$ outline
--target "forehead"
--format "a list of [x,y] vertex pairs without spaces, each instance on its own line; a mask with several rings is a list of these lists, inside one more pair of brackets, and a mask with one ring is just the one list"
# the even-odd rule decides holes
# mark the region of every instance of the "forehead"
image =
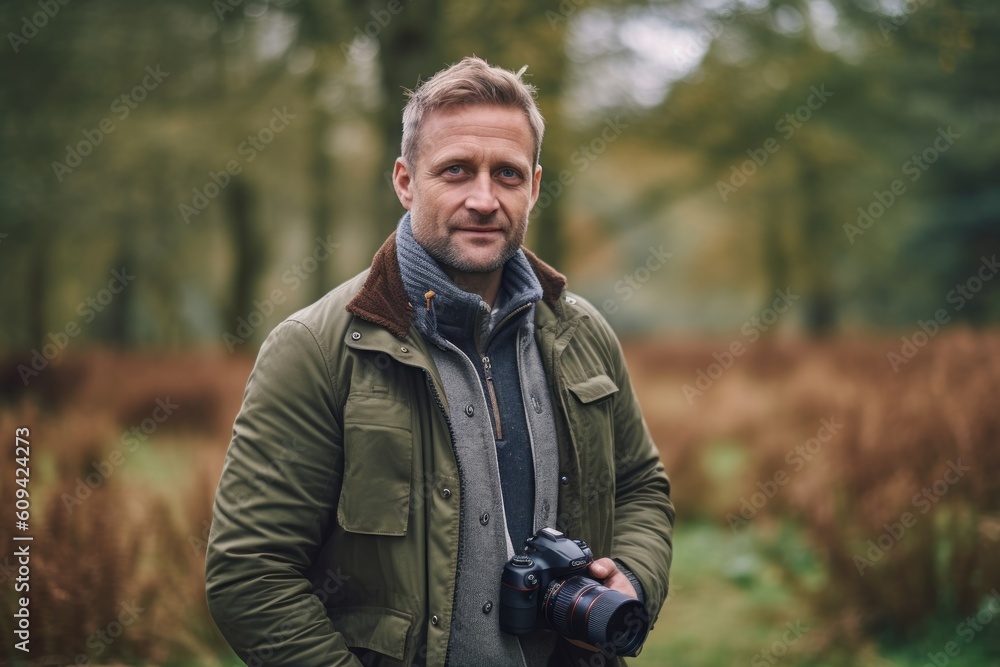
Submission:
[[436,110],[427,114],[423,120],[420,139],[420,153],[432,162],[450,158],[469,157],[514,159],[532,163],[534,159],[534,147],[529,121],[521,109],[487,105],[469,105]]

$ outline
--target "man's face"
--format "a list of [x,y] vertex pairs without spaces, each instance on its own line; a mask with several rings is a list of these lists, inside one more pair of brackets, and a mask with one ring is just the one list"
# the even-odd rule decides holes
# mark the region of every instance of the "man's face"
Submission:
[[450,273],[490,273],[496,271],[515,254],[525,238],[529,213],[539,194],[541,167],[534,167],[533,140],[528,120],[521,110],[488,105],[473,105],[434,111],[423,118],[416,158],[409,167],[400,158],[394,166],[394,186],[401,203],[410,213],[414,238]]

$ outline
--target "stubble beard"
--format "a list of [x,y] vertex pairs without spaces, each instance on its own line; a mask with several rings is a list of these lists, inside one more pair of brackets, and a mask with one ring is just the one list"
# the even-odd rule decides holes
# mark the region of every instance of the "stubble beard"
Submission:
[[[464,258],[452,238],[450,234],[430,239],[416,239],[420,244],[434,260],[444,267],[458,272],[474,274],[487,274],[497,270],[504,266],[519,250],[525,237],[527,225],[527,215],[525,219],[513,225],[513,235],[505,237],[503,247],[498,255],[493,259],[485,263],[474,261]],[[479,224],[487,224],[481,220]]]

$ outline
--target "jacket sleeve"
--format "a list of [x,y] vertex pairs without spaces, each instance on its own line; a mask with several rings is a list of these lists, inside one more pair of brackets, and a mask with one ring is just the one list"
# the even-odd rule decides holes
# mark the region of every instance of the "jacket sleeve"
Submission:
[[361,664],[349,651],[342,636],[334,628],[307,575],[321,548],[324,531],[333,515],[342,472],[342,427],[326,357],[319,343],[305,325],[292,319],[279,325],[266,339],[249,379],[217,491],[206,558],[206,590],[210,610],[225,639],[248,665],[294,665],[298,667]]
[[672,538],[675,510],[670,497],[670,484],[636,398],[620,344],[610,327],[597,310],[590,306],[590,315],[606,340],[613,378],[620,390],[614,395],[613,412],[615,447],[615,518],[612,557],[620,560],[638,579],[652,620],[656,618],[667,597],[672,556]]

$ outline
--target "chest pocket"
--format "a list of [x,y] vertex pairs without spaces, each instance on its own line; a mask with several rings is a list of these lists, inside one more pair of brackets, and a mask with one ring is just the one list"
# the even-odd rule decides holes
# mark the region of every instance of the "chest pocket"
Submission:
[[569,384],[566,389],[576,398],[567,402],[571,429],[581,457],[591,459],[592,463],[602,466],[610,463],[613,472],[613,461],[614,439],[611,398],[619,389],[612,379],[604,374],[598,374],[580,382]]
[[352,393],[346,402],[344,413],[344,472],[337,513],[338,523],[347,532],[375,535],[402,536],[406,534],[409,514],[413,447],[410,407],[398,398],[376,393]]
[[567,385],[570,395],[567,401],[567,411],[573,441],[576,447],[581,467],[581,507],[577,510],[583,519],[586,530],[584,537],[593,548],[609,545],[613,526],[614,501],[616,484],[615,471],[615,449],[612,398],[620,390],[613,380],[605,374],[599,374],[582,381]]

